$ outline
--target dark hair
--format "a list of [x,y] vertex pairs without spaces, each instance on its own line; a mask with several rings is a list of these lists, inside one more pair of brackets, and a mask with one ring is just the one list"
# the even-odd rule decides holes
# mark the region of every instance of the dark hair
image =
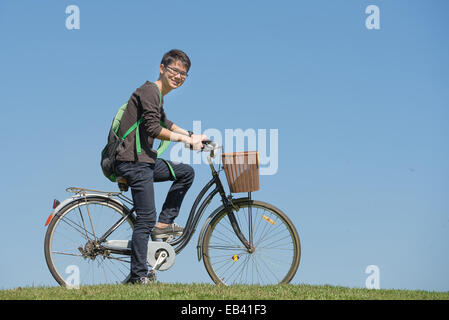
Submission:
[[182,51],[177,49],[173,49],[166,53],[165,53],[162,59],[161,64],[162,64],[166,67],[178,60],[184,65],[187,71],[189,71],[191,64],[189,57]]

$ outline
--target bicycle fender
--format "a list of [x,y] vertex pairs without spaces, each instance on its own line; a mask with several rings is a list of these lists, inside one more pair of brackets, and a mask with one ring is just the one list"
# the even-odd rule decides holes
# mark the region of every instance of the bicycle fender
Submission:
[[48,226],[51,221],[55,215],[66,207],[72,204],[73,202],[85,199],[96,198],[103,198],[116,203],[117,205],[122,206],[126,208],[126,206],[120,201],[119,200],[106,195],[91,193],[92,194],[80,195],[75,195],[68,198],[61,202],[53,211],[48,218],[46,223],[45,226]]
[[202,244],[205,232],[210,223],[215,216],[224,209],[224,206],[222,204],[221,206],[214,210],[208,217],[203,225],[199,235],[198,240],[197,247],[198,261],[201,261],[202,256],[203,252],[202,248]]

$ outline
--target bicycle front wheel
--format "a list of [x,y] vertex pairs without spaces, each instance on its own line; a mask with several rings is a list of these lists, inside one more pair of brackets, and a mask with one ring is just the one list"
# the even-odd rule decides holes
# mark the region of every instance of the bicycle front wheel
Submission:
[[[82,285],[113,284],[127,282],[130,276],[130,256],[112,252],[103,247],[98,239],[121,218],[125,216],[128,212],[124,206],[103,197],[94,196],[77,200],[70,204],[55,215],[49,225],[46,233],[44,247],[46,261],[50,271],[57,282],[62,286],[68,287]],[[109,239],[126,240],[131,239],[135,217],[130,215],[110,236]]]
[[245,199],[237,199],[232,202],[238,207],[238,211],[234,210],[234,214],[241,231],[248,241],[252,242],[253,248],[249,251],[237,237],[228,217],[228,212],[224,208],[212,219],[206,230],[202,244],[204,263],[207,271],[215,283],[228,285],[237,284],[252,284],[269,285],[283,283],[289,283],[295,275],[300,262],[301,253],[299,236],[295,227],[288,217],[279,209],[265,202]]

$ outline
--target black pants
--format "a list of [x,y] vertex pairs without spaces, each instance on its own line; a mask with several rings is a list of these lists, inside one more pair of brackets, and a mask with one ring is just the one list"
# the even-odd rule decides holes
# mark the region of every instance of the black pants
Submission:
[[[147,275],[148,269],[146,260],[149,237],[151,231],[156,223],[156,213],[153,182],[169,181],[174,179],[166,163],[162,160],[158,158],[154,164],[138,162],[122,162],[118,161],[116,164],[116,171],[117,175],[126,178],[130,187],[137,217],[132,236],[131,273],[131,281]],[[190,165],[179,163],[169,161],[175,173],[176,179],[171,186],[168,193],[159,216],[159,222],[171,224],[178,215],[182,202],[186,193],[192,184],[194,179],[194,170]]]

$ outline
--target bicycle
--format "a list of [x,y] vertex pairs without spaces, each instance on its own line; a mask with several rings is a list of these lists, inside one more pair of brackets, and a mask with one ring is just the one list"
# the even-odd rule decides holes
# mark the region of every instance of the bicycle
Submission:
[[[209,152],[207,158],[213,177],[198,194],[193,204],[182,235],[177,238],[171,237],[162,241],[148,241],[147,262],[152,272],[167,270],[173,266],[177,254],[184,249],[191,239],[201,218],[212,200],[218,194],[221,198],[222,204],[209,215],[201,229],[197,244],[198,261],[202,260],[209,275],[216,284],[259,284],[263,285],[285,283],[289,283],[296,273],[300,262],[301,250],[300,240],[296,228],[286,214],[271,204],[251,199],[251,192],[245,197],[234,199],[231,193],[227,196],[219,176],[220,166],[217,172],[212,161],[219,147],[213,141],[205,141],[203,151]],[[54,210],[47,220],[44,247],[46,262],[53,277],[62,286],[69,287],[70,283],[62,275],[74,264],[79,270],[79,281],[81,285],[123,283],[128,282],[130,275],[131,238],[135,216],[132,200],[122,193],[129,188],[119,180],[119,192],[112,192],[73,187],[65,189],[73,195],[61,203],[54,199]],[[210,193],[206,194],[214,185],[215,187]]]

